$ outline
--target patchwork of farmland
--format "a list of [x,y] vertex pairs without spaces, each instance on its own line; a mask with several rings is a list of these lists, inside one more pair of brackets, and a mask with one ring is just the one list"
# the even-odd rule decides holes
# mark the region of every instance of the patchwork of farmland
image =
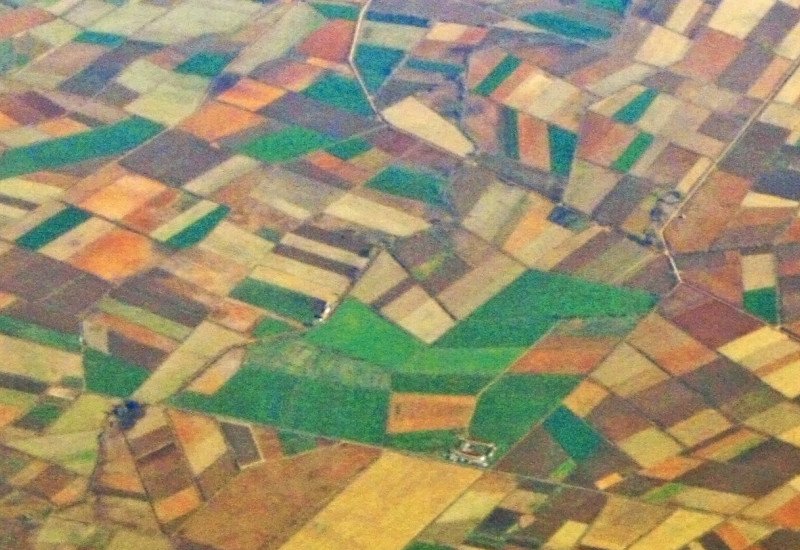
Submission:
[[800,305],[800,3],[795,0],[7,0],[0,7],[0,548],[131,550],[513,550],[792,550],[800,547]]

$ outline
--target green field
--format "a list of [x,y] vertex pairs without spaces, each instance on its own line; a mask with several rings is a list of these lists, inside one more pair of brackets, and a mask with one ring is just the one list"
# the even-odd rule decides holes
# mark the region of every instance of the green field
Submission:
[[482,314],[496,315],[503,311],[509,312],[511,317],[523,317],[530,314],[560,318],[616,317],[647,313],[656,304],[656,297],[642,290],[623,288],[585,280],[564,274],[536,271],[529,271],[524,274],[497,296],[487,303],[488,307]]
[[458,324],[435,343],[436,347],[528,347],[549,330],[558,319],[573,318],[626,316],[645,313],[655,305],[655,297],[643,291],[615,287],[561,274],[537,271],[528,271]]
[[300,333],[286,333],[254,344],[249,347],[245,365],[282,371],[295,376],[318,378],[345,385],[383,389],[388,390],[391,384],[390,374],[385,368],[344,354],[336,350],[315,345],[305,340]]
[[317,441],[315,437],[290,431],[280,430],[277,433],[284,454],[289,456],[312,450],[317,448]]
[[292,330],[292,327],[281,321],[267,317],[258,324],[253,331],[253,336],[260,338],[265,338],[275,336]]
[[365,305],[353,299],[345,299],[327,321],[308,332],[306,340],[313,344],[338,351],[350,356],[388,367],[398,367],[423,348],[423,344],[409,333],[380,316]]
[[297,382],[297,378],[283,372],[245,365],[218,391],[212,397],[192,392],[184,392],[173,398],[173,402],[178,406],[205,412],[224,415],[260,423],[279,424],[282,409],[289,400]]
[[479,439],[496,443],[502,452],[506,450],[526,434],[534,424],[552,412],[580,381],[580,377],[568,375],[544,375],[506,374],[489,387],[480,397],[470,428],[471,435]]
[[321,313],[323,305],[321,300],[267,283],[255,279],[247,278],[234,288],[230,295],[239,300],[274,312],[282,316],[310,325],[315,321],[317,314]]
[[370,116],[374,114],[371,106],[358,82],[354,79],[348,78],[334,74],[327,74],[303,91],[303,95],[336,108],[347,110],[362,116]]
[[91,215],[87,212],[72,206],[68,206],[27,232],[18,238],[15,242],[21,247],[33,250],[38,250],[44,246],[90,219]]
[[38,343],[72,352],[79,352],[81,348],[78,335],[59,332],[36,324],[5,315],[0,315],[0,332],[9,336]]
[[317,11],[326,17],[332,19],[341,19],[355,21],[358,19],[359,13],[359,6],[348,4],[342,4],[323,2],[316,2],[311,4]]
[[450,449],[457,445],[459,438],[455,432],[450,430],[436,430],[434,431],[425,431],[397,434],[387,434],[384,443],[386,446],[401,450],[424,453],[435,453],[445,451]]
[[89,391],[124,398],[132,394],[149,376],[150,372],[139,366],[93,349],[86,349],[83,356],[86,386]]
[[391,378],[392,389],[397,392],[408,393],[440,394],[449,395],[474,395],[478,393],[493,380],[492,376],[446,374],[394,373]]
[[355,137],[339,143],[327,148],[325,151],[343,160],[347,161],[372,149],[372,144],[360,138]]
[[82,31],[72,39],[74,42],[105,46],[112,48],[114,48],[124,43],[126,40],[125,36],[114,34],[91,31]]
[[220,74],[229,63],[234,59],[235,55],[231,53],[211,52],[200,52],[193,55],[174,69],[177,73],[191,74],[211,78],[215,77]]
[[501,110],[500,141],[504,154],[508,157],[515,160],[519,160],[519,127],[518,129],[519,118],[517,110],[506,106],[502,106]]
[[645,132],[640,132],[634,139],[620,156],[612,163],[611,168],[623,172],[628,172],[654,142],[654,136]]
[[378,389],[347,386],[338,383],[308,378],[298,378],[292,396],[282,407],[279,424],[284,427],[379,445],[383,439],[387,420],[390,395],[388,391]]
[[544,428],[567,453],[573,459],[577,461],[584,460],[592,456],[603,442],[603,437],[590,426],[566,407],[560,406],[544,421]]
[[685,490],[687,486],[681,483],[671,482],[645,493],[641,498],[645,501],[651,504],[661,504],[667,502]]
[[617,15],[623,15],[630,1],[631,0],[584,0],[585,6],[592,8],[597,8],[611,12]]
[[0,157],[0,178],[6,178],[53,168],[97,158],[124,153],[142,144],[162,131],[165,127],[146,119],[134,116],[123,121],[65,137],[45,141],[4,151]]
[[550,124],[548,126],[548,139],[550,147],[550,159],[552,172],[561,176],[569,176],[578,144],[578,136],[574,133],[557,126]]
[[479,95],[488,96],[493,92],[521,65],[522,61],[520,58],[509,54],[491,71],[489,75],[474,88],[474,92]]
[[521,20],[550,32],[569,38],[577,39],[587,41],[605,40],[613,36],[613,31],[607,27],[600,24],[590,23],[580,19],[570,14],[546,11],[541,11],[522,16]]
[[51,398],[46,398],[30,410],[21,418],[16,421],[15,425],[20,428],[38,431],[42,430],[57,420],[63,412],[65,407],[63,400],[58,400]]
[[550,316],[508,317],[474,316],[474,314],[460,322],[435,343],[434,347],[453,348],[468,348],[473,345],[473,349],[499,347],[518,348],[530,346],[550,330],[558,319]]
[[498,373],[503,370],[525,352],[524,347],[472,348],[455,348],[429,347],[410,358],[406,363],[398,367],[396,371],[410,374],[417,373],[459,375],[490,375]]
[[354,60],[356,66],[359,70],[366,86],[370,93],[376,92],[390,75],[394,69],[402,60],[405,56],[405,52],[401,50],[370,45],[360,44],[356,50]]
[[198,220],[171,237],[164,243],[169,246],[179,249],[183,249],[188,248],[200,242],[228,215],[230,208],[224,205],[221,205]]
[[646,89],[637,96],[631,101],[616,112],[613,117],[616,120],[625,124],[633,125],[642,117],[658,95],[658,90]]
[[406,63],[406,67],[412,69],[427,72],[437,72],[442,74],[449,78],[456,78],[464,72],[464,66],[458,64],[417,58],[412,58]]
[[238,152],[259,160],[270,163],[284,162],[317,150],[333,145],[336,141],[328,136],[300,126],[293,125],[274,133],[259,137],[245,143],[237,148]]
[[175,405],[204,412],[225,415],[255,422],[273,424],[283,428],[377,444],[383,440],[388,412],[389,394],[387,390],[344,385],[338,382],[291,375],[280,371],[246,365],[212,397],[186,391],[172,399]]
[[[221,389],[210,397],[187,391],[173,398],[174,404],[181,407],[238,418],[254,422],[271,424],[283,429],[324,436],[349,439],[379,445],[384,439],[390,399],[390,375],[384,368],[346,355],[337,350],[310,343],[302,333],[282,329],[279,324],[270,321],[265,328],[267,338],[250,346],[243,366]],[[306,436],[286,434],[281,439],[290,452],[303,452],[311,443]]]
[[430,173],[399,165],[392,165],[380,172],[366,183],[366,187],[392,194],[421,201],[436,206],[441,206],[446,202],[444,193],[447,182],[442,178]]
[[780,319],[779,312],[779,298],[776,289],[772,287],[744,292],[743,301],[744,309],[749,312],[772,324],[778,323]]

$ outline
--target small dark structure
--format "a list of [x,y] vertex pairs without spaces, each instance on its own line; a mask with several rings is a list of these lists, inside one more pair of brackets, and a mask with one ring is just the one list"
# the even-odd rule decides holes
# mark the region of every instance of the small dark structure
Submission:
[[121,404],[116,406],[112,409],[112,413],[116,419],[121,429],[128,430],[132,428],[136,423],[140,419],[144,416],[145,412],[143,407],[139,402],[131,400],[126,400]]

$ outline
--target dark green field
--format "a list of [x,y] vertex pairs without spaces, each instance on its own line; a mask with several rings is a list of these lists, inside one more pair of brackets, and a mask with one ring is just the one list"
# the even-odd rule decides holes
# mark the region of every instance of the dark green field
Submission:
[[655,297],[643,291],[616,287],[555,273],[536,271],[528,271],[458,324],[435,343],[436,347],[528,347],[548,331],[558,319],[626,316],[645,313],[655,305]]
[[370,93],[376,92],[406,55],[402,50],[364,44],[360,44],[356,50],[355,57],[355,63],[360,71],[366,86]]
[[777,292],[775,288],[771,287],[770,288],[758,289],[745,292],[743,296],[743,301],[744,309],[766,321],[774,324],[779,322],[779,300]]
[[592,456],[603,440],[602,436],[590,426],[566,407],[560,406],[544,422],[545,429],[567,453],[573,459],[577,461],[584,460]]
[[386,168],[366,183],[367,187],[395,195],[418,200],[436,206],[441,206],[446,202],[444,195],[446,180],[430,173],[399,165],[394,165]]
[[371,107],[359,84],[356,80],[329,73],[301,92],[306,96],[331,106],[349,111],[362,116],[371,116],[373,112]]
[[78,334],[69,334],[57,331],[16,318],[4,315],[0,315],[0,333],[21,339],[26,340],[72,352],[77,352],[81,349]]
[[392,389],[396,392],[453,395],[474,395],[479,392],[492,380],[491,376],[449,374],[415,374],[397,373],[392,375],[391,380]]
[[220,74],[224,69],[232,60],[235,57],[231,54],[216,52],[199,52],[180,64],[175,69],[176,72],[201,76],[212,78]]
[[299,321],[307,325],[311,325],[324,306],[321,301],[314,298],[254,279],[247,279],[242,281],[231,293],[232,297],[277,313],[282,316]]
[[581,19],[576,16],[571,14],[546,11],[540,11],[523,16],[521,19],[526,22],[550,32],[569,38],[581,40],[589,42],[599,40],[605,40],[613,36],[613,30],[605,26],[598,23],[591,23]]
[[162,131],[165,127],[143,118],[135,116],[121,122],[65,137],[49,140],[34,144],[5,150],[0,158],[0,178],[6,178],[80,162],[91,159],[124,153],[142,144]]
[[284,428],[377,444],[383,440],[388,412],[389,392],[385,390],[344,385],[338,382],[297,376],[274,370],[246,365],[212,397],[190,392],[180,394],[173,399],[174,405],[205,412],[225,415],[255,422],[272,424]]
[[477,375],[490,375],[499,373],[506,368],[524,352],[526,348],[518,347],[474,348],[455,348],[429,347],[410,358],[407,363],[398,367],[397,372],[426,374]]
[[294,125],[277,132],[256,138],[237,148],[239,152],[259,160],[270,163],[284,162],[306,154],[316,150],[324,148],[334,144],[335,140],[330,137],[306,128]]
[[164,243],[169,246],[179,249],[183,249],[188,248],[200,242],[226,217],[229,212],[229,207],[223,205],[218,207],[184,229],[171,237]]
[[86,387],[90,391],[123,398],[127,397],[135,391],[148,377],[150,373],[146,369],[123,360],[92,349],[88,349],[84,351],[83,362],[85,374]]
[[27,232],[17,239],[16,243],[22,247],[33,250],[37,250],[85,222],[91,218],[91,215],[87,212],[72,206],[68,206],[62,210]]
[[481,395],[470,429],[471,435],[479,439],[496,443],[501,451],[506,450],[528,432],[534,424],[552,412],[580,381],[580,377],[568,375],[541,375],[509,374],[502,377]]
[[435,453],[445,451],[451,449],[458,443],[459,439],[455,432],[447,430],[437,430],[435,431],[425,431],[387,435],[384,444],[395,449],[426,453]]

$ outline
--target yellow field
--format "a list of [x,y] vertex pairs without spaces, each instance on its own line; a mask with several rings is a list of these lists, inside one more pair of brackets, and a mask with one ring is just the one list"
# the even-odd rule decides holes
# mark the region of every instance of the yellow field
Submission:
[[49,383],[57,382],[66,376],[82,376],[83,372],[81,356],[54,348],[6,336],[0,334],[0,353],[4,358],[0,368],[1,372],[31,377]]
[[284,545],[282,550],[401,550],[423,528],[442,512],[482,475],[480,471],[443,463],[430,461],[387,452]]
[[221,432],[212,418],[175,410],[168,410],[167,414],[172,422],[173,428],[183,447],[187,459],[194,474],[198,475],[211,465],[228,450]]
[[418,217],[410,215],[398,209],[379,204],[368,199],[352,194],[348,194],[332,204],[324,211],[329,215],[370,228],[380,230],[398,236],[408,236],[428,228],[429,223]]
[[393,287],[401,282],[408,276],[404,269],[393,259],[391,255],[385,252],[381,252],[377,257],[369,268],[360,279],[351,292],[352,296],[367,304],[372,302],[377,299]]
[[683,510],[678,510],[662,524],[632,546],[630,550],[677,550],[720,523],[724,519],[720,516]]
[[513,187],[497,182],[492,182],[476,203],[464,220],[463,226],[487,241],[492,241],[507,221],[509,214],[527,198],[527,193],[522,189]]
[[655,26],[636,54],[636,60],[645,63],[661,67],[666,67],[680,61],[688,51],[691,45],[690,40],[684,36],[659,26]]
[[[529,266],[537,269],[548,270],[552,268],[604,230],[603,228],[595,225],[582,232],[569,234],[567,230],[553,224],[552,231],[549,231],[536,241],[538,249],[543,253],[534,260],[528,263]],[[546,235],[551,240],[545,239]],[[564,238],[566,233],[567,238]]]
[[414,286],[382,309],[382,313],[400,326],[427,343],[432,343],[451,328],[455,323],[445,310],[420,287]]
[[655,528],[666,518],[670,511],[652,505],[618,497],[611,497],[602,511],[581,541],[583,545],[612,550],[623,550],[642,536]]
[[71,471],[84,476],[90,476],[94,470],[97,459],[97,441],[99,430],[89,431],[29,438],[18,440],[7,441],[6,445],[41,459],[58,464]]
[[46,432],[52,435],[103,429],[107,421],[107,415],[111,408],[112,403],[111,399],[99,395],[86,393],[77,398],[73,405],[52,424],[47,428]]
[[479,480],[447,509],[432,525],[428,526],[418,539],[457,547],[482,520],[491,513],[494,508],[502,504],[507,507],[505,500],[515,490],[516,486],[513,476],[489,473]]
[[161,400],[171,395],[178,390],[202,369],[213,359],[231,347],[244,343],[245,339],[238,334],[211,323],[203,322],[186,340],[153,374],[136,392],[134,397],[148,403],[153,403]]
[[453,315],[460,319],[466,317],[490,298],[499,292],[525,271],[523,266],[500,253],[495,253],[483,263],[439,294],[439,300]]
[[750,32],[764,17],[774,4],[775,0],[723,0],[707,25],[714,29],[722,31],[741,39],[746,38]]
[[212,395],[217,391],[238,371],[242,364],[246,352],[245,348],[234,348],[220,357],[189,386],[189,391],[200,393],[206,395]]
[[413,97],[409,97],[386,109],[382,113],[383,117],[390,123],[405,131],[422,139],[431,142],[456,155],[463,157],[470,153],[474,150],[474,146],[461,132],[458,128],[421,102]]

